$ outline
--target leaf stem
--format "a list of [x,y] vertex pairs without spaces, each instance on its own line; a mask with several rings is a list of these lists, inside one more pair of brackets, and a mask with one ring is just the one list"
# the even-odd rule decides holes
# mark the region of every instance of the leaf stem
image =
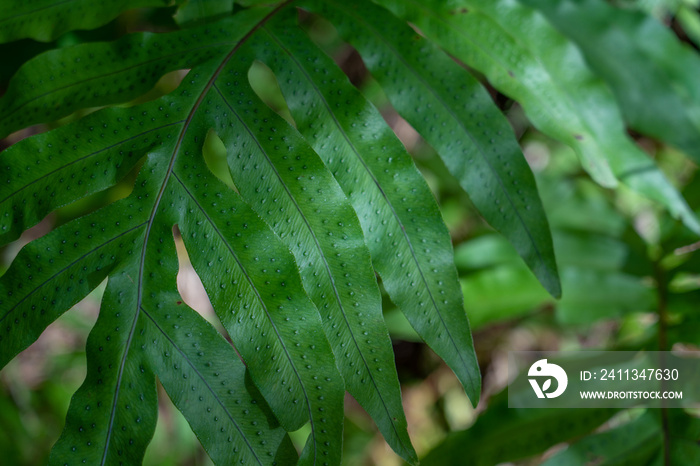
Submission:
[[[659,363],[661,368],[665,368],[666,364],[665,351],[668,351],[668,339],[667,335],[668,327],[668,315],[667,311],[668,299],[668,283],[666,271],[659,260],[655,260],[653,265],[654,269],[654,276],[657,286],[657,291],[658,303],[657,307],[658,321],[658,349],[660,353]],[[670,466],[670,438],[668,414],[668,410],[665,400],[661,400],[661,417],[663,437],[663,462],[664,466]],[[665,384],[662,379],[661,384],[662,391]]]

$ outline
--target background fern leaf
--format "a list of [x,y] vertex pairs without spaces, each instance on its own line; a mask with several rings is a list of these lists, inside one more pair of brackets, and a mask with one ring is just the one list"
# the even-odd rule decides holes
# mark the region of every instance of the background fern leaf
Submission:
[[[697,162],[700,162],[700,120],[697,115],[700,104],[700,86],[696,79],[700,72],[700,57],[686,44],[682,44],[675,35],[656,19],[638,12],[615,8],[602,1],[560,1],[544,2],[536,0],[520,0],[525,4],[540,10],[562,34],[573,40],[581,50],[591,68],[610,85],[614,92],[626,121],[636,130],[672,144],[684,151]],[[590,29],[594,23],[596,30]]]
[[185,0],[173,17],[180,26],[188,26],[206,21],[210,21],[216,18],[230,15],[233,10],[234,0]]
[[495,87],[519,101],[530,119],[542,131],[566,143],[576,150],[584,167],[599,184],[613,188],[619,180],[637,192],[664,205],[671,214],[696,233],[700,233],[700,224],[681,196],[651,160],[626,135],[621,117],[610,92],[588,69],[580,53],[538,13],[512,0],[487,1],[475,0],[457,0],[449,2],[379,1],[401,17],[416,24],[427,36],[463,62],[484,73]]
[[[515,461],[532,456],[531,452],[542,448],[543,444],[551,445],[587,433],[607,420],[616,412],[612,409],[516,409],[508,407],[506,391],[495,395],[491,401],[493,406],[487,415],[483,415],[472,428],[452,433],[445,442],[433,450],[422,460],[422,464],[430,466],[458,466],[466,463],[478,466],[486,466],[511,461]],[[503,448],[503,438],[508,438],[508,448]],[[469,449],[456,447],[459,445],[471,445]]]

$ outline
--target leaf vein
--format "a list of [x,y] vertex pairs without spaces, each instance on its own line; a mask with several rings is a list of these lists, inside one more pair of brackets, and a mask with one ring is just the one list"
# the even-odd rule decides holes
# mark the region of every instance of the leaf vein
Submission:
[[10,194],[0,201],[0,204],[5,202],[10,198],[14,196],[23,190],[29,187],[43,179],[53,174],[69,167],[74,164],[111,149],[125,143],[141,137],[151,132],[166,128],[175,125],[185,122],[183,120],[182,120],[154,128],[118,142],[74,160],[66,164],[59,167],[54,170],[39,177],[24,185]]
[[145,225],[146,221],[123,232],[108,240],[84,254],[54,274],[35,288],[29,293],[23,297],[20,301],[7,311],[0,319],[0,323],[6,318],[19,306],[27,299],[32,296],[35,292],[54,279],[59,275],[91,254],[115,240]]
[[54,93],[73,87],[79,86],[92,81],[121,73],[175,56],[180,56],[187,53],[203,49],[212,48],[223,45],[232,45],[232,42],[217,42],[219,43],[210,44],[183,50],[179,52],[163,55],[159,57],[140,62],[131,66],[107,73],[98,75],[68,84],[51,90],[29,99],[6,112],[0,119],[0,121],[6,120],[14,113],[21,109],[32,102]]
[[242,437],[259,464],[263,464],[245,434],[240,427],[231,413],[226,407],[221,399],[211,386],[206,379],[196,367],[189,357],[185,353],[165,331],[160,326],[152,316],[141,306],[141,311],[149,318],[160,332],[179,353],[201,380],[224,411]]
[[306,402],[313,435],[314,422],[312,416],[310,399],[297,368],[279,331],[271,316],[266,304],[262,298],[250,275],[240,260],[235,252],[231,247],[223,234],[215,223],[177,174],[173,172],[173,177],[178,181],[189,196],[205,217],[222,241],[248,282],[256,297],[264,311],[271,325],[298,380]]

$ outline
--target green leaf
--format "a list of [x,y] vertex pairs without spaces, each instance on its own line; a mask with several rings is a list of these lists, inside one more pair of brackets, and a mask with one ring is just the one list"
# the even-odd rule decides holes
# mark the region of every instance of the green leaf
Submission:
[[[157,417],[156,383],[154,373],[144,359],[145,340],[135,330],[140,330],[136,288],[125,286],[138,271],[134,264],[129,264],[111,278],[104,296],[100,318],[89,338],[88,348],[91,354],[86,381],[71,400],[66,426],[61,437],[53,449],[49,464],[61,464],[70,461],[92,464],[115,464],[119,461],[135,464],[141,463],[147,445],[153,434]],[[141,351],[131,351],[133,343],[142,346]],[[135,291],[124,293],[124,289]]]
[[545,200],[545,207],[553,227],[558,230],[585,232],[613,237],[621,237],[627,226],[627,221],[614,208],[608,196],[596,185],[587,178],[567,178],[542,176],[538,181]]
[[650,312],[656,308],[656,301],[655,290],[645,285],[640,278],[618,272],[608,272],[599,270],[574,267],[567,267],[562,270],[563,287],[566,292],[557,307],[557,319],[564,323],[571,324],[591,323],[604,319],[615,318],[630,312]]
[[[316,309],[306,296],[299,280],[296,264],[286,248],[245,204],[228,200],[224,194],[229,189],[206,172],[192,173],[194,167],[183,161],[182,172],[175,171],[173,176],[177,182],[170,196],[188,200],[183,206],[186,216],[178,222],[193,265],[200,276],[218,316],[250,369],[254,381],[287,431],[297,430],[311,418],[312,434],[304,452],[306,464],[314,464],[313,456],[325,451],[331,461],[340,454],[322,446],[321,439],[333,445],[340,441],[342,430],[342,381],[337,373],[331,350],[324,336]],[[189,147],[195,153],[199,144],[193,138]],[[236,215],[235,224],[225,216]],[[210,239],[204,245],[201,238]]]
[[602,466],[620,465],[623,461],[627,464],[648,464],[651,459],[662,447],[663,437],[657,417],[652,412],[647,412],[637,419],[616,428],[586,437],[568,447],[563,451],[555,455],[542,464],[546,466],[562,466],[576,464],[588,464],[592,463]]
[[459,245],[455,250],[455,264],[460,272],[475,270],[507,263],[516,262],[518,257],[512,246],[503,238],[499,236],[491,234],[487,234],[467,241]]
[[66,32],[76,29],[92,29],[107,23],[125,10],[133,8],[167,6],[170,2],[166,0],[110,0],[103,2],[95,2],[91,0],[37,0],[33,1],[13,0],[3,0],[3,7],[0,11],[0,43],[8,42],[26,38],[47,42],[55,39]]
[[[0,343],[2,347],[0,354],[0,367],[4,367],[9,360],[36,340],[47,326],[101,283],[117,263],[117,256],[126,249],[132,251],[141,236],[145,222],[132,214],[125,201],[119,201],[98,213],[94,213],[58,228],[48,235],[28,244],[18,255],[8,270],[0,279]],[[118,228],[113,230],[113,218],[120,218]]]
[[327,17],[336,27],[342,37],[353,45],[361,54],[367,67],[378,81],[394,107],[435,149],[484,217],[495,228],[506,236],[548,291],[557,298],[561,292],[548,224],[532,174],[513,135],[510,125],[493,103],[484,88],[469,74],[409,27],[384,10],[368,2],[355,2],[351,5],[330,1],[309,3],[313,10]]
[[[393,352],[381,309],[381,297],[372,268],[370,249],[380,274],[388,268],[379,250],[393,247],[387,234],[396,236],[403,242],[398,254],[411,257],[406,235],[400,236],[400,223],[387,200],[381,196],[382,185],[392,186],[392,200],[416,190],[422,180],[415,169],[397,182],[392,178],[375,179],[352,142],[359,142],[359,133],[350,131],[354,122],[345,116],[352,110],[346,99],[362,106],[363,102],[343,75],[328,58],[320,56],[308,39],[293,22],[275,20],[266,25],[240,54],[244,61],[247,53],[271,66],[276,73],[299,131],[307,138],[326,164],[297,150],[294,163],[304,169],[300,175],[292,165],[283,166],[276,172],[253,177],[246,173],[256,160],[231,160],[232,178],[243,195],[250,196],[252,206],[259,206],[258,213],[270,223],[298,259],[307,292],[321,311],[326,330],[348,390],[373,418],[391,447],[409,462],[417,463],[417,456],[411,444],[402,407],[400,389],[393,362]],[[280,151],[264,139],[250,140],[241,136],[242,130],[234,125],[216,129],[227,147],[250,145],[266,151],[272,159],[286,159],[289,148]],[[379,225],[379,217],[374,212],[373,221],[361,224],[352,208],[366,221],[373,201],[383,201],[381,217],[396,222],[391,230]],[[257,179],[270,179],[264,191],[273,193],[280,206],[274,214],[257,200],[263,187]],[[315,179],[318,184],[309,198],[304,192],[295,192],[295,182],[300,176]],[[323,236],[316,235],[316,223],[328,224],[331,215],[343,220],[327,227],[329,233]],[[345,98],[342,111],[327,101],[339,87]],[[282,126],[288,126],[279,116],[258,111],[255,116]],[[366,121],[365,125],[376,124],[378,116],[353,110],[352,114]],[[243,83],[235,84],[237,99],[248,99],[250,92]],[[400,280],[390,276],[388,288],[406,287],[406,279],[402,273]],[[335,271],[329,266],[342,249],[341,268]],[[399,164],[402,154],[410,169],[412,164],[407,154],[399,152],[396,157]],[[321,65],[326,72],[312,80],[312,73]],[[417,196],[412,199],[412,205],[424,205],[424,199]],[[436,207],[431,221],[439,224],[441,220]],[[366,236],[371,249],[366,248],[362,239],[363,228]],[[473,352],[473,347],[457,347],[462,352]],[[331,170],[346,193],[337,188]],[[321,205],[310,202],[317,195],[322,201]],[[330,76],[338,83],[334,86],[327,85]],[[330,145],[336,145],[342,152],[329,150]],[[478,368],[471,367],[471,375],[478,374]],[[324,112],[308,112],[315,107]],[[308,199],[297,204],[294,199]],[[345,176],[340,175],[341,163]],[[399,143],[394,138],[387,143]],[[411,267],[413,275],[419,274]]]
[[461,281],[466,308],[470,310],[470,318],[473,328],[478,328],[495,321],[503,321],[524,315],[553,300],[539,285],[536,279],[521,261],[514,263],[498,266],[469,275]]
[[395,0],[380,0],[395,13],[416,25],[424,34],[462,62],[483,73],[496,88],[519,102],[534,125],[543,132],[571,146],[577,153],[584,167],[600,185],[614,188],[618,180],[643,195],[664,205],[675,218],[681,219],[688,228],[700,234],[700,223],[680,195],[651,160],[626,136],[623,122],[612,95],[604,84],[591,73],[578,50],[549,24],[542,15],[511,0],[486,1],[480,0],[453,0],[449,2],[399,2]]
[[457,466],[467,464],[478,466],[484,466],[519,460],[541,453],[556,444],[589,432],[604,422],[614,414],[614,410],[606,409],[522,409],[508,408],[506,392],[501,392],[490,404],[488,408],[470,429],[450,434],[445,441],[437,446],[421,461],[421,465]]
[[235,3],[245,7],[258,6],[268,6],[280,3],[280,0],[235,0]]
[[700,44],[700,14],[694,9],[684,4],[677,12],[677,18],[684,31],[694,43],[696,45]]
[[154,374],[156,374],[175,404],[185,415],[212,459],[221,464],[234,456],[271,464],[279,446],[283,447],[279,454],[289,456],[289,441],[282,428],[260,430],[256,425],[277,425],[259,393],[245,385],[245,366],[240,362],[231,346],[207,323],[190,309],[182,305],[174,286],[177,267],[174,248],[171,243],[168,257],[160,256],[161,251],[149,248],[147,260],[158,260],[161,265],[158,278],[161,284],[171,284],[145,297],[139,297],[139,289],[133,286],[133,278],[139,275],[139,261],[133,260],[110,276],[99,319],[88,341],[88,373],[85,383],[72,399],[65,430],[52,452],[51,464],[62,464],[70,459],[91,464],[118,463],[139,464],[155,427],[156,407]]
[[611,86],[614,91],[626,120],[636,130],[676,146],[693,158],[696,162],[700,162],[700,87],[697,77],[700,72],[700,57],[690,46],[681,43],[673,32],[652,17],[638,11],[616,8],[604,1],[590,0],[573,2],[562,0],[554,1],[520,0],[525,3],[541,10],[554,25],[580,48],[591,68]]
[[[106,329],[96,328],[93,340],[120,341],[110,349],[112,360],[102,362],[101,350],[90,352],[99,377],[107,370],[111,382],[100,400],[100,416],[108,421],[99,441],[79,455],[94,455],[97,450],[101,463],[116,461],[121,450],[129,463],[138,462],[152,433],[152,423],[144,416],[143,432],[120,429],[138,423],[130,411],[133,402],[154,409],[153,399],[145,396],[154,387],[152,374],[158,374],[176,404],[180,404],[195,431],[204,429],[199,437],[211,439],[218,415],[206,415],[206,422],[183,403],[183,390],[205,391],[210,400],[221,390],[220,373],[192,362],[192,348],[182,348],[188,332],[200,327],[175,309],[182,304],[166,285],[173,282],[177,270],[172,227],[178,225],[190,252],[190,257],[209,291],[215,310],[247,364],[252,379],[285,430],[296,430],[309,420],[312,429],[300,461],[301,464],[338,463],[341,449],[343,384],[314,304],[307,298],[295,261],[285,245],[233,191],[211,176],[201,155],[203,141],[222,115],[265,108],[259,101],[223,111],[219,87],[225,90],[240,63],[230,60],[241,45],[271,14],[254,24],[241,17],[242,24],[231,37],[237,42],[214,62],[193,69],[174,94],[134,109],[128,120],[121,110],[107,109],[93,114],[101,123],[92,144],[75,144],[90,132],[84,121],[18,144],[14,152],[2,154],[9,174],[21,168],[27,153],[37,153],[37,143],[43,150],[65,151],[58,166],[48,171],[65,169],[65,180],[77,188],[58,201],[44,188],[47,210],[86,195],[80,187],[89,173],[71,164],[125,143],[134,145],[135,159],[147,158],[130,197],[61,227],[25,248],[7,273],[0,279],[2,364],[30,344],[50,322],[93,288],[107,275],[115,282],[105,297]],[[324,182],[323,188],[335,193],[318,167],[324,168],[311,150],[288,125],[273,138],[271,128],[247,116],[240,128],[253,138],[266,139],[263,147],[292,142],[316,169],[308,171],[319,175],[319,181],[311,178],[285,179],[297,194],[307,191],[318,196],[319,182]],[[322,220],[351,222],[349,202],[329,202],[327,216],[314,219],[314,235],[331,236]],[[342,269],[342,252],[364,244],[362,235],[335,239],[340,244],[329,268]],[[277,445],[264,443],[257,437],[244,443],[256,443],[247,450],[270,464],[276,455]],[[203,441],[216,461],[229,463],[231,450],[213,445],[224,439]],[[69,424],[56,459],[71,451],[76,420]],[[257,423],[256,435],[270,434],[270,423]],[[247,434],[224,428],[242,446]],[[73,410],[83,419],[82,395],[77,397]],[[200,379],[190,385],[174,380],[172,370],[178,377]],[[151,126],[163,132],[134,133],[131,130]],[[275,204],[275,195],[265,191],[263,203]],[[265,170],[282,171],[267,157]],[[96,384],[101,391],[99,380],[84,386],[88,397]],[[247,155],[238,148],[230,153],[231,158]],[[162,345],[144,355],[144,347]],[[130,378],[143,367],[143,378]]]
[[175,21],[181,26],[189,26],[213,19],[217,17],[230,15],[233,10],[234,0],[186,0],[178,9],[174,17]]
[[559,262],[562,266],[574,266],[586,269],[593,269],[601,271],[613,271],[622,269],[630,252],[626,244],[619,240],[610,236],[579,231],[563,231],[555,230],[553,236]]
[[82,44],[46,52],[26,62],[13,77],[8,85],[5,95],[0,100],[0,138],[29,125],[54,121],[80,109],[127,102],[145,93],[152,88],[165,73],[175,70],[190,68],[225,53],[236,43],[230,36],[231,29],[244,22],[243,17],[252,24],[260,19],[268,11],[260,10],[242,13],[238,18],[225,19],[213,25],[164,34],[144,33],[129,34],[114,42]]
[[[663,427],[660,410],[651,410],[644,413],[639,417],[614,428],[584,438],[572,444],[546,461],[543,465],[550,466],[580,464],[594,464],[604,466],[628,464],[680,464],[695,464],[700,458],[700,449],[697,444],[699,421],[682,410],[667,410],[668,424]],[[664,447],[664,428],[668,431],[668,446]],[[663,458],[668,453],[668,459]]]

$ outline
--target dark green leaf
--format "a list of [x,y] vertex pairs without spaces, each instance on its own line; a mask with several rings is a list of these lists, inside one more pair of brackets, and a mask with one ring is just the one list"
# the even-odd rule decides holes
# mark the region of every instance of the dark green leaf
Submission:
[[[380,273],[388,268],[381,262],[379,250],[393,247],[386,227],[380,225],[376,214],[367,222],[372,203],[383,202],[382,218],[391,218],[397,224],[390,234],[401,240],[403,246],[398,254],[410,257],[406,236],[400,236],[400,223],[387,200],[381,196],[382,186],[392,186],[391,200],[414,193],[421,180],[415,169],[398,179],[407,181],[418,176],[414,183],[399,183],[396,177],[375,179],[352,142],[359,142],[359,134],[351,131],[352,120],[346,118],[349,113],[366,121],[365,125],[376,124],[378,116],[359,112],[347,103],[349,97],[359,104],[364,103],[330,60],[316,53],[314,66],[308,66],[314,47],[295,25],[287,21],[273,21],[250,44],[255,57],[270,65],[278,75],[293,117],[301,133],[306,136],[328,167],[324,169],[318,161],[297,151],[294,163],[302,168],[301,176],[290,166],[282,166],[277,173],[263,174],[260,179],[268,179],[281,206],[276,216],[257,200],[261,187],[257,179],[247,175],[251,162],[232,161],[232,177],[244,196],[251,196],[251,205],[260,205],[259,214],[273,225],[298,259],[307,291],[322,313],[327,336],[332,345],[348,390],[373,417],[390,445],[409,462],[417,462],[417,457],[408,436],[397,376],[393,368],[393,353],[381,310],[381,298],[371,265],[369,251],[364,246],[360,224],[341,190],[332,189],[335,183],[328,169],[332,171],[350,199],[354,208],[365,221],[363,227]],[[239,135],[234,140],[234,134],[242,132],[235,125],[231,128],[218,128],[219,134],[227,145],[257,145],[268,152],[273,160],[287,159],[263,139],[249,143]],[[316,179],[319,184],[309,199],[305,193],[295,191],[295,180],[301,178]],[[343,221],[327,227],[329,234],[322,236],[314,234],[316,221],[327,225],[330,215],[337,215]],[[346,96],[343,107],[328,103],[337,88]],[[258,112],[256,116],[286,127],[287,123],[275,115]],[[342,247],[341,269],[334,271],[330,266]],[[284,200],[291,195],[308,201],[298,204]],[[313,72],[323,65],[324,73],[312,80]],[[411,205],[424,204],[423,199],[413,197]],[[402,155],[412,165],[407,154],[399,152],[395,157],[400,160]],[[236,98],[245,98],[240,83]],[[336,81],[336,86],[328,86],[328,77]],[[315,197],[323,201],[320,205],[311,203]],[[387,142],[395,147],[398,142],[393,138]],[[400,286],[405,287],[406,281],[402,274]],[[344,149],[331,151],[331,145]],[[307,228],[288,227],[289,223]],[[379,237],[388,239],[377,245]],[[460,351],[474,351],[470,346]],[[472,375],[479,372],[472,367]],[[441,222],[437,215],[433,221]],[[310,100],[299,99],[303,95]],[[308,112],[315,107],[318,111]]]
[[578,464],[594,464],[602,466],[608,466],[626,464],[647,464],[662,445],[663,437],[657,416],[651,412],[647,412],[639,418],[616,428],[586,437],[568,447],[545,462],[543,466],[564,466]]
[[508,408],[506,393],[502,392],[496,399],[492,399],[488,408],[470,429],[450,434],[446,440],[435,448],[421,461],[421,465],[458,466],[466,464],[478,466],[487,466],[526,458],[543,452],[553,445],[592,431],[614,414],[614,410],[598,409],[522,409]]
[[36,0],[32,1],[16,0],[4,0],[0,11],[0,43],[8,42],[25,38],[30,38],[42,41],[50,41],[69,31],[76,29],[91,29],[102,25],[114,18],[123,11],[131,8],[165,6],[169,4],[169,0],[109,0],[102,2],[96,2],[92,0]]
[[615,318],[629,312],[646,312],[653,311],[656,307],[656,298],[654,290],[644,285],[640,278],[616,272],[611,272],[573,267],[566,267],[562,272],[562,281],[566,292],[557,307],[557,317],[562,323],[573,324],[590,323],[603,319]]
[[79,109],[127,102],[149,91],[165,73],[175,70],[189,68],[226,53],[235,43],[229,32],[243,24],[253,24],[266,14],[265,9],[242,13],[235,18],[225,19],[213,25],[164,34],[142,33],[131,34],[111,43],[83,44],[43,53],[24,64],[10,82],[5,94],[0,100],[0,138],[18,129],[34,124],[54,121]]
[[210,20],[220,16],[226,16],[232,14],[233,8],[234,0],[186,0],[178,9],[174,17],[175,21],[182,26],[188,26]]
[[[2,363],[27,346],[54,319],[111,272],[119,277],[104,300],[109,319],[111,306],[120,306],[114,317],[124,322],[107,328],[123,339],[113,356],[119,363],[107,362],[113,382],[105,388],[106,431],[100,442],[94,444],[102,463],[115,461],[121,451],[128,452],[128,462],[138,462],[152,431],[148,421],[134,446],[129,428],[123,434],[120,426],[137,422],[129,411],[133,397],[146,390],[153,377],[135,380],[143,388],[132,390],[124,378],[144,367],[145,374],[184,369],[192,368],[186,357],[190,350],[181,348],[180,329],[197,328],[173,310],[182,302],[165,286],[176,274],[172,227],[178,225],[220,317],[249,368],[251,377],[286,430],[296,430],[309,420],[312,427],[300,464],[316,464],[319,460],[338,465],[342,430],[343,385],[316,309],[304,291],[292,254],[238,196],[209,173],[200,151],[208,129],[217,125],[220,90],[237,71],[229,62],[246,35],[246,29],[240,29],[237,44],[211,64],[192,70],[176,93],[140,107],[138,118],[120,119],[119,111],[107,110],[94,114],[103,121],[104,137],[98,141],[109,149],[111,140],[122,144],[121,133],[150,124],[172,131],[157,138],[147,133],[129,137],[130,142],[140,143],[137,158],[147,157],[132,194],[126,199],[62,227],[26,248],[12,267],[20,271],[5,274],[0,281],[3,310],[1,318],[3,344]],[[270,128],[249,120],[241,129],[271,145],[292,139],[311,164],[314,156],[290,127],[282,128],[276,142],[268,136]],[[75,125],[43,136],[41,143],[70,153],[93,152],[95,148],[74,144],[81,136],[65,137],[65,131],[78,130]],[[182,364],[155,361],[141,355],[144,348],[154,340],[166,346],[163,355],[181,358]],[[17,145],[16,156],[3,158],[11,173],[22,165],[22,149],[34,147],[31,140]],[[165,376],[162,381],[177,404],[184,388]],[[293,190],[317,193],[319,183],[302,177]],[[326,218],[337,223],[339,218],[349,221],[347,209],[329,203],[333,209]],[[265,451],[265,462],[271,462],[278,447],[248,440]],[[217,372],[198,371],[209,385],[220,384]],[[319,218],[315,219],[315,234],[330,236]],[[70,431],[58,448],[72,451]],[[189,419],[196,432],[204,423],[200,418]],[[344,244],[364,244],[361,233]],[[100,352],[91,353],[100,375]],[[223,452],[207,441],[213,457]],[[69,170],[67,177],[76,182],[78,172]],[[47,195],[47,211],[57,206]],[[143,145],[148,138],[154,137],[156,145]],[[260,434],[270,432],[270,426],[260,426]],[[336,255],[331,267],[341,267]],[[248,31],[263,23],[247,24]],[[238,148],[230,157],[243,156]],[[74,198],[85,195],[78,188]],[[232,428],[225,431],[241,438]],[[91,383],[84,390],[94,390]]]

